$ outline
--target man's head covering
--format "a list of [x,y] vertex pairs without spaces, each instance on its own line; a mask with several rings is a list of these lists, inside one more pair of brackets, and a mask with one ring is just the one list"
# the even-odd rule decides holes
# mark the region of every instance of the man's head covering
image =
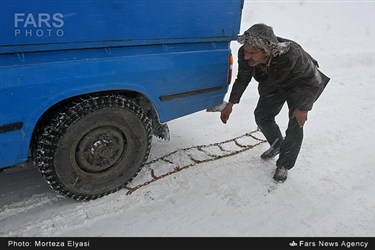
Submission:
[[280,43],[274,33],[272,27],[268,26],[264,24],[256,24],[252,26],[247,30],[244,34],[238,37],[237,41],[242,44],[247,43],[251,45],[257,49],[265,52],[273,57],[286,53],[289,49],[290,42]]

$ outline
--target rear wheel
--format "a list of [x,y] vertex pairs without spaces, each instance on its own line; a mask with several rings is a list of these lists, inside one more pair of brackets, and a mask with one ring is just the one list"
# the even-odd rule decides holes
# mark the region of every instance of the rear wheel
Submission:
[[95,199],[116,191],[122,188],[135,177],[147,160],[150,150],[152,138],[151,123],[141,108],[132,101],[119,95],[104,95],[106,96],[89,97],[81,99],[57,114],[51,121],[49,125],[45,126],[38,139],[34,159],[42,174],[52,188],[65,196],[78,200],[88,200]]

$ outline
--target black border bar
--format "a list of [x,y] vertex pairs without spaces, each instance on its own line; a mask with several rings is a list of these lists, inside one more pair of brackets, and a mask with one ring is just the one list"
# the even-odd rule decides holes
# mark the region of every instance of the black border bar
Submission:
[[0,249],[23,249],[21,248],[35,249],[123,249],[122,250],[130,247],[140,249],[214,249],[226,249],[230,250],[245,249],[278,249],[276,250],[290,249],[294,250],[301,249],[375,249],[375,237],[4,237],[0,239]]

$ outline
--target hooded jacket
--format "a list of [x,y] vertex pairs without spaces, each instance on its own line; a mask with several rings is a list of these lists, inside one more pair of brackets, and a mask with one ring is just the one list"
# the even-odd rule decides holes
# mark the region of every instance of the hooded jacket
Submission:
[[239,103],[242,95],[253,77],[258,82],[258,90],[260,96],[264,96],[276,91],[282,94],[287,102],[294,108],[307,111],[311,110],[315,101],[316,101],[326,86],[330,79],[319,70],[318,62],[307,53],[300,45],[293,41],[279,37],[276,38],[280,43],[289,42],[289,48],[287,52],[271,58],[267,73],[258,66],[250,66],[244,58],[244,49],[242,45],[238,52],[238,74],[233,86],[229,100],[232,103]]

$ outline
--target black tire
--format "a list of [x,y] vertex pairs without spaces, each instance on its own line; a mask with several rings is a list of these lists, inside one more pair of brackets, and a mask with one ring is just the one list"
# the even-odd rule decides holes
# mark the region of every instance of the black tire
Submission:
[[114,192],[126,186],[139,172],[147,160],[150,150],[152,138],[151,122],[140,107],[130,100],[120,95],[106,95],[104,96],[89,96],[74,102],[71,106],[56,114],[48,125],[44,127],[37,141],[34,157],[35,162],[43,176],[52,188],[64,196],[79,200],[92,200]]

